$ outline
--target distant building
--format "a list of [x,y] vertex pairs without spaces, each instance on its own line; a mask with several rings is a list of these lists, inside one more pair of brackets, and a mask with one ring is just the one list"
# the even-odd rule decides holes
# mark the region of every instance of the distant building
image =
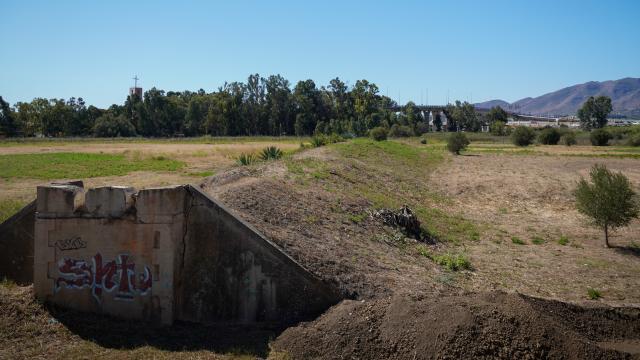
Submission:
[[137,95],[141,100],[143,96],[143,89],[140,87],[130,87],[129,90],[129,96]]

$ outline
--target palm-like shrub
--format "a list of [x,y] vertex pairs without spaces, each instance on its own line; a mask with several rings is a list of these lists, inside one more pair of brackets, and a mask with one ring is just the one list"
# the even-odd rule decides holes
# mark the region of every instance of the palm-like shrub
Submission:
[[271,160],[276,160],[282,157],[283,153],[278,147],[272,146],[270,146],[263,149],[260,155],[261,159],[266,161]]
[[254,163],[256,159],[254,155],[253,154],[249,154],[241,153],[238,157],[236,161],[238,164],[243,166],[250,165]]

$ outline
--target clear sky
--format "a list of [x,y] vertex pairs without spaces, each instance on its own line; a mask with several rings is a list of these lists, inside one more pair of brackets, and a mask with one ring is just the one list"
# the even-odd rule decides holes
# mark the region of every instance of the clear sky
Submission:
[[100,1],[74,0],[62,1],[0,0],[0,95],[10,102],[29,101],[35,97],[60,98],[83,97],[87,103],[103,107],[123,102],[136,74],[145,90],[153,86],[167,90],[215,90],[226,81],[245,81],[249,73],[280,74],[293,82],[311,77],[320,87],[336,76],[352,85],[359,79],[365,78],[377,84],[382,93],[402,102],[428,103],[433,104],[443,104],[447,97],[476,102],[497,98],[512,101],[528,96],[535,96],[567,86],[592,80],[607,80],[640,76],[640,1],[543,0],[477,1],[351,1],[347,0],[295,1]]

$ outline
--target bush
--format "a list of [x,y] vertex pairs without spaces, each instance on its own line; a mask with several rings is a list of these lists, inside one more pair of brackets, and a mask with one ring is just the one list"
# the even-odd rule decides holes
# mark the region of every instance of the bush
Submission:
[[425,138],[421,138],[420,141],[421,144],[427,144],[427,139]]
[[576,136],[574,132],[568,132],[561,136],[560,141],[563,145],[569,146],[576,145],[577,143]]
[[428,132],[429,130],[429,126],[427,122],[421,121],[416,124],[415,131],[416,135],[418,136]]
[[451,134],[448,138],[447,143],[447,149],[454,154],[459,155],[462,150],[466,149],[470,142],[464,133],[456,132]]
[[519,126],[513,131],[512,136],[512,141],[514,145],[524,147],[532,144],[535,138],[535,134],[534,130],[528,127],[523,126]]
[[594,146],[606,146],[611,138],[611,134],[607,131],[603,129],[598,129],[591,131],[590,138],[591,144]]
[[386,128],[382,127],[375,127],[369,131],[370,137],[376,141],[382,141],[387,140],[387,138],[388,132]]
[[628,139],[627,141],[627,145],[632,146],[640,146],[640,132],[636,132],[638,133],[631,134]]
[[333,133],[326,137],[325,137],[327,145],[328,144],[330,144],[337,143],[345,141],[345,138],[342,136],[335,133]]
[[561,137],[561,135],[560,131],[554,128],[545,128],[539,133],[538,138],[538,142],[545,145],[557,145]]
[[260,155],[260,158],[265,161],[270,160],[276,160],[282,157],[283,153],[280,149],[274,146],[270,146],[268,147],[263,149]]
[[391,137],[408,137],[413,136],[413,132],[411,128],[410,127],[396,124],[394,124],[391,128],[388,134]]

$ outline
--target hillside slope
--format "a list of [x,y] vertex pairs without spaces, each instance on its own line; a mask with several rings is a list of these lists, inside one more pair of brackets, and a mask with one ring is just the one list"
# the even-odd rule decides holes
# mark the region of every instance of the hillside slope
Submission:
[[489,108],[498,104],[503,103],[505,109],[524,114],[543,115],[547,114],[556,115],[574,115],[580,106],[591,96],[603,95],[612,98],[613,113],[631,116],[640,116],[640,78],[623,78],[623,79],[601,82],[593,81],[568,87],[533,98],[525,98],[510,104],[499,100],[493,100],[481,103],[475,104],[477,108]]

